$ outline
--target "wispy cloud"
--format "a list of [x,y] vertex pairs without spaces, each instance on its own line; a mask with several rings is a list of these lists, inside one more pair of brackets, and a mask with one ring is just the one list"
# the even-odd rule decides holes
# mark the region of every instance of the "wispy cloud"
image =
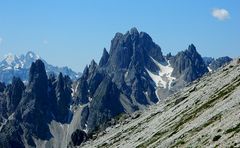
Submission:
[[3,40],[2,36],[1,38],[0,36],[0,46],[2,44]]
[[216,18],[221,21],[223,21],[230,18],[230,12],[229,14],[228,10],[221,8],[214,8],[212,11],[212,16]]

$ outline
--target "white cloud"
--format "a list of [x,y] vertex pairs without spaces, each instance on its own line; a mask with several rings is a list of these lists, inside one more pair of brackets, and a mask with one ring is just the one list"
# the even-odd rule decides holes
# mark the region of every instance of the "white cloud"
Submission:
[[229,18],[230,18],[230,16],[229,12],[225,9],[221,8],[216,8],[212,10],[212,16],[216,18],[221,21],[223,21]]

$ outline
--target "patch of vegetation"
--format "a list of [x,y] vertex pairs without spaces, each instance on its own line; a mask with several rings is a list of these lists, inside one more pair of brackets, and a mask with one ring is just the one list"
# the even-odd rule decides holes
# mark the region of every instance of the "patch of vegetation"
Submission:
[[127,133],[126,132],[128,133],[133,131],[136,130],[136,129],[138,125],[134,125],[136,126],[131,126],[131,127],[123,131],[123,133]]
[[200,101],[200,99],[199,99],[194,102],[195,106],[196,104],[197,106]]
[[186,142],[182,140],[177,141],[174,145],[170,146],[175,148],[176,147],[178,147],[185,144]]
[[130,135],[131,134],[135,132],[136,133],[140,132],[145,128],[140,128],[141,125],[142,127],[142,123],[143,125],[146,121],[145,122],[146,118],[143,122],[139,122],[139,123],[135,125],[130,127],[131,128],[128,128],[123,131],[122,132],[122,133]]
[[205,137],[205,140],[203,140],[202,144],[205,145],[208,143],[208,137]]
[[188,96],[185,96],[181,97],[175,100],[174,105],[174,106],[180,103],[186,99],[187,97],[188,99]]
[[149,139],[136,147],[137,148],[145,148],[152,144],[158,140],[166,133],[168,132],[166,131],[160,131],[156,133]]
[[98,146],[96,147],[98,148],[104,148],[108,146],[108,142],[107,144],[106,142],[102,144]]
[[112,138],[110,139],[113,140],[119,138],[122,134],[120,132],[118,133]]
[[190,132],[194,133],[198,132],[212,124],[217,121],[221,119],[222,114],[218,113],[220,114],[218,114],[214,116],[206,122],[200,126],[189,131]]
[[189,93],[191,93],[195,91],[196,91],[196,86],[195,86],[189,90]]
[[97,148],[104,148],[109,147],[115,143],[119,142],[121,139],[125,138],[125,136],[122,136],[121,138],[121,133],[120,132],[118,133],[113,137],[109,140],[114,142],[109,143],[105,142],[102,144],[97,146]]
[[213,142],[218,141],[221,137],[221,135],[217,135],[213,138]]
[[226,134],[234,132],[234,134],[240,132],[240,123],[238,124],[234,127],[226,130],[225,134]]
[[[211,118],[206,122],[200,126],[192,129],[187,132],[190,133],[194,134],[198,132],[212,124],[217,121],[221,119],[222,114],[220,113],[216,115]],[[170,137],[177,133],[178,132],[177,128],[178,128],[182,125],[180,124],[177,125],[179,126],[174,129],[176,130],[172,132],[168,137]],[[188,118],[185,120],[183,121],[190,120],[190,118],[189,118]]]
[[151,120],[157,115],[163,112],[157,111],[159,112],[152,113],[150,116],[143,120],[142,124],[145,123],[149,122]]
[[175,102],[173,101],[169,103],[164,107],[164,112],[165,112],[171,108],[173,107]]
[[212,124],[216,121],[221,119],[222,115],[221,113],[220,113],[216,115],[211,118],[205,123],[204,123],[202,127],[204,128]]
[[128,117],[126,113],[121,113],[114,117],[115,120],[120,121],[122,119],[123,120],[127,118]]

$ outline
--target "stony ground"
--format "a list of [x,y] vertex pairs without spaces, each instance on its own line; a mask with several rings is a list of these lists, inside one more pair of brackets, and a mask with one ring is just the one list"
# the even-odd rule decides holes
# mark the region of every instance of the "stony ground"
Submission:
[[121,122],[121,124],[108,128],[98,136],[95,140],[90,140],[82,146],[87,148],[92,147],[124,147],[128,148],[135,147],[141,148],[148,147],[164,147],[162,148],[171,147],[240,147],[240,65],[235,61],[214,73],[205,76],[199,80],[194,82],[190,85],[172,96],[156,105],[150,107],[142,112],[140,116],[135,119],[126,119],[128,122]]

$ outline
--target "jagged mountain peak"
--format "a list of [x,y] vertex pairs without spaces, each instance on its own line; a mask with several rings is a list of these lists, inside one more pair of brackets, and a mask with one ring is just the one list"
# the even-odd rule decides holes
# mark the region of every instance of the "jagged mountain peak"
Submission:
[[28,51],[25,55],[18,56],[11,53],[7,54],[3,60],[3,61],[0,62],[1,63],[1,67],[7,67],[9,66],[14,68],[15,69],[19,69],[28,67],[28,68],[30,67],[32,62],[36,61],[37,59],[41,59],[40,56],[39,56],[33,52],[32,51]]
[[34,60],[34,61],[38,59],[41,59],[41,57],[33,52],[34,51],[28,51],[25,56],[26,60]]
[[203,75],[208,72],[207,66],[206,65],[200,54],[197,52],[196,48],[192,43],[188,48],[187,50],[180,52],[170,61],[174,69],[172,75],[185,81],[186,82],[190,82],[194,80],[195,80]]
[[135,27],[134,27],[130,29],[130,34],[139,34],[138,29]]
[[93,58],[92,60],[89,67],[94,66],[94,68],[97,64]]
[[94,61],[96,60],[92,60],[89,66],[89,71],[92,72],[98,67],[98,64]]
[[196,48],[194,44],[190,44],[188,47],[187,51],[192,52],[190,53],[194,53],[197,52]]
[[89,67],[90,66],[86,65],[83,71],[82,76],[83,77],[87,77],[89,72]]
[[204,60],[205,64],[207,65],[210,72],[214,71],[221,67],[227,63],[228,63],[233,60],[233,59],[227,56],[223,56],[225,57],[220,57],[215,59],[213,58],[205,57]]
[[110,51],[109,53],[108,66],[109,66],[113,67],[111,68],[116,70],[121,69],[128,69],[130,65],[130,63],[135,63],[140,65],[144,65],[148,66],[148,64],[146,64],[150,62],[150,56],[159,62],[161,62],[165,61],[164,57],[163,57],[161,49],[158,45],[153,42],[151,38],[148,34],[143,32],[139,33],[136,28],[132,28],[131,30],[124,34],[118,33],[116,34],[111,43]]
[[6,62],[10,64],[18,58],[17,56],[11,53],[8,54],[4,56],[6,58],[3,60],[8,61]]
[[138,40],[139,37],[139,33],[136,27],[134,27],[129,30],[131,31],[129,31],[125,34],[129,34],[130,35],[132,40]]
[[102,56],[99,62],[99,66],[101,67],[107,64],[109,58],[109,54],[107,50],[105,49],[107,48],[104,48]]
[[0,63],[0,67],[5,67],[3,68],[9,69],[15,66],[17,68],[22,66],[18,56],[15,55],[11,53],[8,54],[4,56],[4,58]]
[[43,90],[47,90],[48,79],[47,74],[45,70],[45,66],[43,62],[39,59],[37,60],[35,61],[37,62],[33,62],[31,66],[29,71],[29,75],[28,88],[33,89],[40,89],[38,90],[36,90],[36,92],[40,92],[38,91],[41,90],[43,93],[47,93]]
[[29,73],[30,77],[29,82],[31,82],[34,76],[37,75],[42,74],[42,73],[47,76],[46,74],[44,62],[43,64],[42,60],[38,59],[38,60],[35,61],[37,62],[33,62],[30,68],[30,72]]

